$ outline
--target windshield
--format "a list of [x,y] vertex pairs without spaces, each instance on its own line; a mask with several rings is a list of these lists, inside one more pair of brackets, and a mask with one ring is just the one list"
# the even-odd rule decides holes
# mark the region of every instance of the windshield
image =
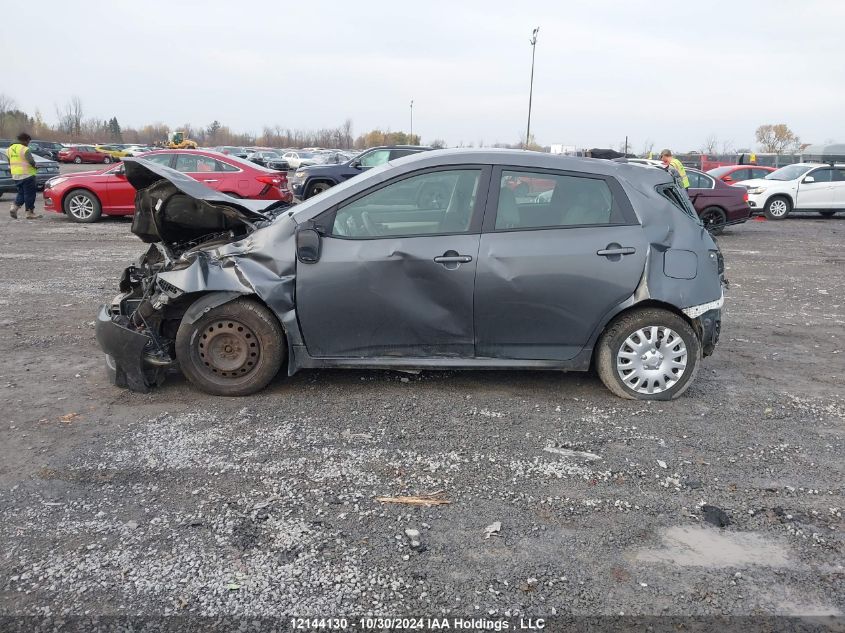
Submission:
[[787,181],[794,180],[799,178],[813,167],[812,165],[805,165],[795,164],[780,168],[764,177],[766,178],[764,179],[782,181]]

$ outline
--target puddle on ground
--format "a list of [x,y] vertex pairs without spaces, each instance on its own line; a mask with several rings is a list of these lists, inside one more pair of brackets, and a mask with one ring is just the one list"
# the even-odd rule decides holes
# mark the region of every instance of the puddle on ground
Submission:
[[695,566],[715,568],[754,565],[773,567],[781,567],[789,565],[786,549],[756,533],[742,533],[728,532],[712,528],[695,526],[675,526],[662,531],[663,547],[659,549],[645,549],[636,553],[635,560],[639,562],[667,563],[683,566]]

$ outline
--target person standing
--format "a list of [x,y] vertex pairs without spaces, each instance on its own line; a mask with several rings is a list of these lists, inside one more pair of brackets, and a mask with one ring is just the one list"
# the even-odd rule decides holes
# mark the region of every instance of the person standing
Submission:
[[26,219],[36,219],[42,216],[35,214],[36,184],[37,167],[31,151],[28,146],[32,138],[26,133],[20,133],[17,138],[18,142],[11,145],[6,152],[10,163],[11,173],[17,189],[16,197],[10,208],[10,214],[13,219],[18,219],[18,211],[21,207],[25,207]]
[[689,188],[690,183],[685,168],[681,162],[681,161],[674,157],[670,149],[663,149],[661,152],[660,157],[665,167],[670,173],[677,174],[677,178],[680,182],[685,190]]

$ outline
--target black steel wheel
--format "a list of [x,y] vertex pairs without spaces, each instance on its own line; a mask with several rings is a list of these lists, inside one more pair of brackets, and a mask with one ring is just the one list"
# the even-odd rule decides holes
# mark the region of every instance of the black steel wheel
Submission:
[[277,374],[286,356],[286,343],[282,328],[270,310],[257,301],[245,298],[229,302],[210,310],[194,323],[181,322],[175,342],[177,360],[184,375],[196,386],[207,393],[224,396],[242,396],[254,393],[264,388]]
[[712,234],[715,235],[721,234],[725,227],[727,220],[726,212],[722,208],[715,206],[711,206],[703,209],[699,216],[706,229]]

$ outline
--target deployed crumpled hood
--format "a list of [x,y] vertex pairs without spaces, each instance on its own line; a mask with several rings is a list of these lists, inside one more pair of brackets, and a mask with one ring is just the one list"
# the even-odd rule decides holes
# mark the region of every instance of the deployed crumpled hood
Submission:
[[237,199],[211,189],[186,175],[172,169],[141,158],[125,158],[124,163],[127,180],[137,191],[135,199],[135,211],[131,230],[143,241],[149,243],[163,242],[170,243],[189,241],[212,233],[247,227],[251,230],[254,222],[271,218],[273,209],[288,206],[285,202],[270,200],[251,200]]

